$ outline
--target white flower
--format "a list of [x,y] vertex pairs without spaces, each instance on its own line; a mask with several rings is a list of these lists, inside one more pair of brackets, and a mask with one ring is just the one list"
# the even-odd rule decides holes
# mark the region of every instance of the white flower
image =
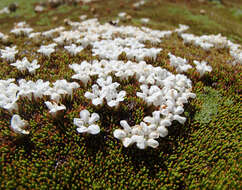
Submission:
[[140,87],[142,91],[142,94],[141,92],[137,92],[136,95],[144,100],[148,105],[152,105],[152,104],[156,106],[162,105],[164,102],[165,101],[164,96],[162,91],[158,86],[154,85],[152,85],[149,89],[147,85],[141,85]]
[[31,33],[28,37],[32,39],[36,39],[40,38],[41,33],[39,32],[34,32],[36,33]]
[[91,81],[90,75],[92,74],[92,68],[91,63],[90,65],[87,61],[83,61],[79,66],[79,64],[75,64],[69,65],[70,68],[74,70],[76,74],[75,74],[70,78],[81,80],[84,85],[86,86],[89,81]]
[[25,71],[27,69],[30,73],[34,74],[36,69],[37,69],[41,66],[37,64],[37,60],[33,60],[32,63],[29,62],[25,56],[22,60],[22,61],[17,60],[17,62],[16,63],[12,63],[11,65],[17,67],[17,69],[21,71]]
[[170,53],[168,53],[168,54],[170,58],[170,65],[175,67],[177,72],[179,73],[186,72],[187,70],[192,68],[192,66],[188,64],[187,65],[187,60],[184,58],[183,60],[181,57],[177,57],[173,55]]
[[179,24],[179,28],[174,30],[176,31],[174,32],[178,32],[176,33],[180,34],[189,29],[189,26],[185,25]]
[[90,114],[91,113],[87,110],[82,110],[80,113],[80,118],[74,118],[74,125],[78,126],[77,130],[79,134],[80,133],[87,133],[92,134],[94,135],[99,133],[100,131],[100,130],[99,126],[95,124],[100,118],[100,116],[96,113],[92,113],[91,117]]
[[121,123],[120,124],[123,128],[123,130],[119,129],[116,129],[113,133],[114,137],[122,141],[123,145],[126,147],[130,146],[131,145],[135,142],[131,137],[131,131],[132,129],[127,122],[128,121],[123,120],[119,122]]
[[80,18],[80,20],[85,20],[87,17],[87,15],[82,15],[78,18]]
[[56,32],[57,33],[58,33],[64,30],[65,28],[62,26],[54,29],[53,29],[43,32],[42,31],[42,36],[43,36],[47,38],[52,38]]
[[141,18],[140,20],[142,23],[146,24],[151,20],[148,18]]
[[114,137],[122,141],[122,142],[125,148],[135,143],[139,149],[144,149],[148,147],[149,146],[153,148],[157,148],[159,144],[158,141],[154,140],[155,139],[159,137],[159,136],[158,132],[154,131],[154,130],[153,126],[149,126],[147,125],[143,122],[140,123],[140,125],[136,125],[132,127],[131,128],[127,122],[128,121],[123,120],[119,122],[121,123],[119,124],[123,127],[123,131],[122,129],[116,129],[113,133]]
[[68,82],[64,79],[65,80],[57,80],[57,81],[53,83],[53,88],[49,88],[45,93],[45,95],[47,95],[51,96],[51,99],[57,101],[55,102],[59,102],[61,98],[61,95],[67,95],[71,96],[72,99],[73,93],[73,89],[79,88],[81,86],[78,83],[74,82]]
[[38,51],[37,52],[44,54],[44,55],[49,57],[51,54],[51,53],[55,52],[55,49],[54,49],[57,44],[53,43],[52,44],[46,45],[42,45]]
[[16,50],[16,46],[11,47],[13,48],[7,47],[6,46],[5,51],[4,49],[0,49],[1,55],[2,53],[1,58],[5,59],[10,62],[14,61],[15,60],[15,56],[18,52],[18,50]]
[[208,63],[204,61],[201,62],[194,60],[194,63],[196,66],[197,71],[200,73],[200,77],[204,75],[206,71],[207,72],[211,72],[212,71],[212,67],[206,64]]
[[20,116],[16,114],[14,115],[13,115],[11,120],[11,124],[10,128],[16,133],[24,135],[28,135],[29,133],[29,131],[27,131],[21,128],[24,128],[27,124],[27,122],[23,120],[21,120]]
[[15,28],[11,30],[10,33],[12,33],[16,35],[17,36],[19,36],[23,34],[24,35],[30,36],[28,35],[34,30],[31,28]]
[[4,7],[4,8],[0,10],[0,14],[6,13],[7,14],[11,13],[10,12],[8,8],[9,7]]
[[17,94],[19,90],[19,88],[16,84],[12,83],[15,79],[10,79],[6,80],[0,80],[0,107],[1,107],[8,110],[10,112],[14,111],[12,110],[18,111],[18,106],[17,104],[18,96]]
[[117,15],[121,18],[124,18],[127,14],[125,12],[121,12]]
[[67,108],[65,106],[61,104],[62,105],[59,105],[55,102],[51,103],[53,102],[46,101],[45,104],[48,108],[49,109],[49,113],[53,116],[55,117],[57,115],[57,111],[58,112],[62,110],[64,110]]
[[[119,104],[119,102],[123,101],[125,96],[126,96],[126,92],[125,91],[121,91],[118,93],[116,89],[119,85],[119,83],[115,82],[116,83],[112,83],[112,77],[110,76],[108,76],[106,80],[102,78],[99,78],[97,81],[98,85],[96,84],[95,83],[92,87],[92,93],[90,92],[86,92],[84,96],[87,98],[92,100],[92,102],[95,106],[104,104],[103,103],[103,99],[105,98],[107,102],[108,106],[113,107],[117,107]],[[100,88],[101,86],[101,90]]]
[[74,44],[69,45],[71,46],[64,46],[65,49],[72,55],[76,55],[81,52],[84,48],[81,46],[77,46]]

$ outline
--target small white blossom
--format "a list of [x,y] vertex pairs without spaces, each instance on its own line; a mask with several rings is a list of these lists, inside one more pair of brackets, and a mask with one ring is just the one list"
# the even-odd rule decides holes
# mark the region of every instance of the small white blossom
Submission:
[[22,60],[22,61],[17,60],[17,62],[16,63],[12,63],[11,65],[17,67],[18,70],[23,71],[27,70],[31,73],[34,74],[36,69],[37,69],[41,66],[37,64],[37,60],[33,60],[32,63],[29,62],[25,56]]
[[[118,93],[116,89],[119,85],[119,83],[115,82],[116,83],[112,83],[112,77],[110,76],[108,76],[106,80],[102,78],[99,78],[97,81],[98,85],[96,84],[95,83],[92,87],[92,93],[90,92],[86,92],[84,96],[87,98],[92,100],[92,102],[95,106],[100,105],[104,104],[103,103],[104,98],[105,98],[109,107],[117,107],[119,104],[119,102],[123,101],[125,96],[126,96],[126,92],[125,91],[121,91]],[[100,88],[101,86],[101,90]]]
[[46,101],[45,104],[48,108],[49,109],[49,113],[54,117],[56,116],[59,111],[64,110],[67,108],[65,106],[61,104],[62,105],[59,105],[55,102],[51,103],[53,102]]
[[81,46],[77,46],[74,44],[69,45],[71,46],[64,46],[64,47],[70,54],[75,56],[76,55],[81,52],[84,48]]
[[41,53],[46,56],[50,57],[50,56],[54,51],[55,53],[55,51],[54,47],[58,45],[54,43],[47,45],[42,45],[38,51],[36,52]]
[[15,114],[16,115],[13,115],[11,120],[11,124],[10,128],[16,133],[23,135],[28,135],[29,133],[30,132],[23,129],[28,123],[25,121],[21,119],[19,115]]
[[80,118],[74,118],[74,125],[76,125],[78,127],[77,130],[78,133],[87,133],[92,134],[94,135],[99,133],[100,131],[100,130],[99,126],[95,124],[100,118],[100,116],[96,113],[92,113],[90,116],[90,112],[87,110],[82,110],[80,113]]
[[146,24],[151,20],[148,18],[141,18],[140,20],[142,23]]
[[15,56],[18,52],[18,50],[16,50],[16,46],[11,47],[13,48],[9,47],[6,47],[4,51],[4,49],[0,49],[1,55],[2,53],[1,58],[5,59],[10,62],[14,61],[15,60]]
[[207,72],[211,72],[212,71],[212,67],[206,64],[208,63],[204,61],[201,62],[194,60],[194,64],[196,65],[196,70],[200,73],[200,77],[204,75],[206,71]]

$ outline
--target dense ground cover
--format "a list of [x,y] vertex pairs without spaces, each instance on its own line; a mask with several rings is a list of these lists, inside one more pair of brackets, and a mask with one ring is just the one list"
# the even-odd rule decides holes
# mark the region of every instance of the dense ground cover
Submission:
[[[113,129],[119,128],[120,113],[129,119],[132,124],[138,124],[143,118],[147,111],[143,101],[139,98],[132,96],[127,97],[118,110],[111,109],[107,106],[101,107],[95,107],[83,96],[85,92],[84,88],[74,91],[73,100],[64,102],[67,108],[62,120],[53,120],[44,104],[44,98],[34,102],[24,98],[19,101],[21,116],[29,122],[30,136],[23,138],[19,138],[9,129],[11,116],[6,110],[0,108],[1,125],[0,130],[1,151],[0,170],[1,189],[48,189],[84,189],[88,188],[99,189],[189,189],[241,189],[240,124],[240,89],[241,65],[231,65],[233,59],[226,48],[207,51],[193,45],[185,45],[180,37],[175,33],[168,38],[164,38],[156,47],[164,49],[158,55],[157,60],[147,59],[147,63],[165,68],[173,73],[177,73],[169,64],[168,52],[177,56],[185,57],[191,65],[193,60],[206,61],[212,66],[213,71],[200,78],[194,68],[185,74],[192,80],[193,86],[192,92],[198,96],[186,104],[184,115],[188,118],[184,126],[175,121],[169,128],[169,136],[159,139],[160,146],[156,149],[139,150],[135,147],[124,148],[120,142],[112,136]],[[186,24],[190,26],[189,32],[199,35],[221,33],[236,43],[241,43],[241,5],[239,1],[207,2],[199,4],[187,1],[178,2],[170,1],[150,1],[137,9],[132,8],[133,1],[107,1],[109,0],[80,6],[63,5],[55,9],[51,8],[43,13],[33,13],[32,5],[24,12],[20,3],[16,13],[0,16],[0,32],[8,33],[13,27],[13,23],[24,20],[37,31],[44,31],[64,24],[64,19],[69,18],[76,22],[81,14],[87,14],[89,19],[96,15],[102,23],[115,19],[119,12],[125,12],[132,16],[129,20],[120,23],[120,25],[128,25],[143,26],[139,19],[145,17],[150,18],[150,22],[144,25],[150,28],[162,30],[174,29],[180,24]],[[0,79],[6,79],[11,78],[31,80],[43,79],[52,82],[62,78],[72,82],[71,76],[75,73],[68,67],[70,63],[96,59],[91,53],[91,49],[87,48],[76,56],[72,56],[62,49],[55,52],[50,58],[42,57],[37,58],[42,68],[33,75],[19,72],[16,68],[11,67],[6,61],[0,59],[1,68]],[[85,108],[101,115],[100,125],[102,129],[100,135],[92,136],[78,134],[73,123],[73,118],[78,117],[80,110]],[[19,51],[18,60],[26,56],[30,59],[34,58],[30,51],[37,50],[40,44],[34,43],[26,37],[17,37],[10,35],[10,44],[17,44]],[[132,83],[121,83],[129,94],[134,94],[140,89],[134,79],[130,79]],[[4,48],[4,44],[0,42],[0,49]],[[205,10],[205,14],[200,13],[201,8]],[[146,47],[153,47],[147,42]],[[87,85],[87,89],[91,89],[91,85]],[[126,56],[120,56],[124,61]]]

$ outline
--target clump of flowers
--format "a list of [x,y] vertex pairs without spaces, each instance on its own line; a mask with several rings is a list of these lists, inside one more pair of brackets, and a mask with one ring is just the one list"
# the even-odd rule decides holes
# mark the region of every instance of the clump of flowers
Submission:
[[81,52],[84,48],[81,46],[76,46],[76,44],[72,44],[69,46],[64,46],[64,47],[70,54],[74,56]]
[[5,51],[4,49],[0,49],[1,54],[1,58],[5,59],[10,62],[13,62],[15,60],[15,56],[18,52],[19,51],[15,49],[18,47],[14,46],[12,47],[5,47]]
[[9,32],[12,33],[16,35],[17,36],[24,35],[29,36],[29,35],[33,30],[34,29],[30,28],[28,24],[25,23],[27,22],[20,22],[16,24],[14,28],[15,29],[13,29]]
[[[95,106],[99,105],[103,105],[103,101],[104,99],[106,100],[109,107],[117,107],[119,104],[119,102],[123,101],[125,96],[126,96],[126,92],[124,91],[117,92],[117,88],[120,84],[116,82],[112,83],[112,77],[110,76],[108,76],[106,80],[103,78],[99,78],[97,81],[98,85],[96,84],[95,83],[92,87],[92,94],[91,92],[87,92],[85,93],[85,97],[92,100],[92,102]],[[101,90],[100,88],[101,86]]]
[[55,47],[58,45],[55,43],[51,43],[53,44],[45,45],[41,45],[40,49],[36,52],[38,52],[41,53],[46,56],[50,57],[50,56],[54,51],[55,53]]
[[78,127],[77,130],[78,133],[87,133],[95,135],[99,133],[100,131],[100,127],[96,124],[95,124],[100,118],[100,116],[96,113],[92,113],[91,115],[89,111],[85,109],[80,112],[80,118],[74,118],[74,125],[76,125]]
[[183,60],[181,57],[177,57],[174,55],[170,53],[168,53],[168,54],[170,58],[170,65],[175,67],[177,72],[179,73],[186,72],[187,70],[192,68],[192,66],[188,64],[187,65],[187,60],[184,58]]
[[36,69],[37,69],[41,66],[37,64],[37,60],[33,60],[32,63],[28,61],[29,60],[25,57],[21,60],[23,61],[17,60],[17,62],[16,63],[12,63],[11,65],[16,67],[16,68],[22,72],[26,70],[27,70],[32,74],[34,74]]
[[206,71],[207,72],[211,72],[212,71],[212,67],[206,64],[208,63],[204,61],[201,62],[194,60],[194,64],[196,65],[196,70],[200,73],[200,77],[204,75]]
[[19,90],[19,88],[16,84],[12,83],[16,80],[14,79],[8,79],[6,80],[0,80],[0,107],[1,107],[9,111],[9,112],[18,111],[18,103],[17,105],[18,96],[17,94]]

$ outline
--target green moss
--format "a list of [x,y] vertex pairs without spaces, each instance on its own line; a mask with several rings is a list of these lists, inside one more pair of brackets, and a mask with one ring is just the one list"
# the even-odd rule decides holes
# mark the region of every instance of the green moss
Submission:
[[221,102],[221,96],[219,92],[209,87],[205,87],[203,91],[198,93],[197,94],[197,99],[202,102],[201,110],[196,113],[194,118],[197,122],[198,120],[200,124],[207,124],[214,118],[216,118],[218,112],[219,106]]

